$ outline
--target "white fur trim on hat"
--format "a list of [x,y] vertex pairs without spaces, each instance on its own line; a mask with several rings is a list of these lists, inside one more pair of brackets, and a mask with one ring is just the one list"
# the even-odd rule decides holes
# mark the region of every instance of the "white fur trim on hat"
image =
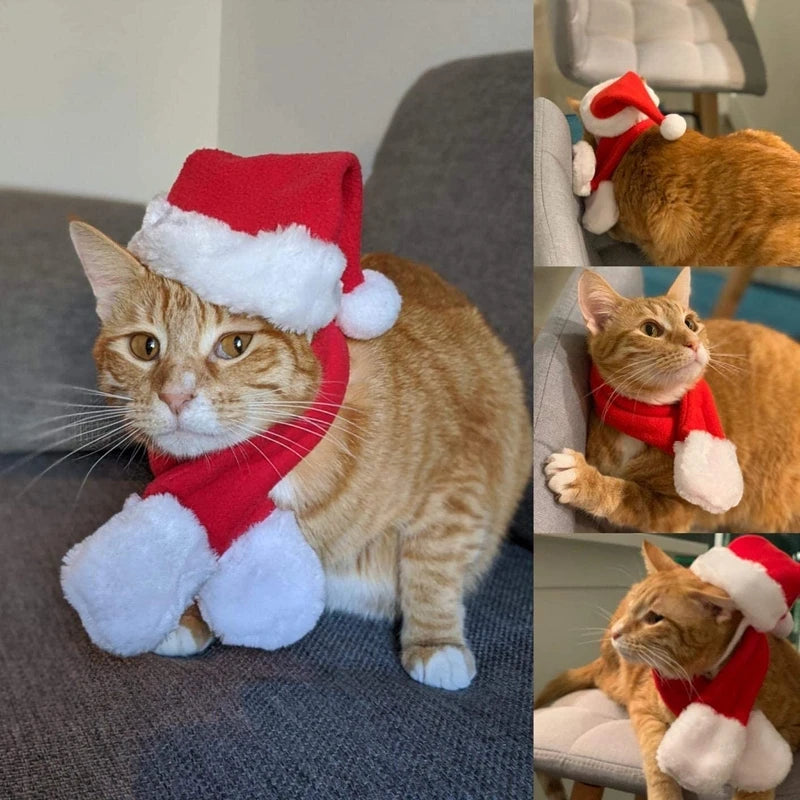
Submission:
[[198,593],[198,603],[203,617],[225,644],[250,646],[271,650],[290,645],[300,639],[314,627],[324,608],[324,574],[319,559],[302,534],[292,511],[275,509],[264,521],[256,524],[238,538],[219,559],[217,570]]
[[674,445],[674,483],[677,493],[685,500],[713,514],[720,514],[736,506],[741,500],[744,488],[742,475],[736,456],[736,446],[729,440],[715,437],[707,431],[692,430],[683,442],[676,441]]
[[363,273],[364,280],[351,291],[342,295],[341,308],[337,316],[337,323],[346,336],[356,339],[369,339],[379,336],[391,328],[398,316],[402,301],[395,284],[383,274],[373,270],[365,269]]
[[704,581],[725,590],[739,609],[756,629],[762,632],[770,632],[787,611],[786,600],[781,585],[770,576],[763,564],[740,557],[727,547],[715,547],[700,555],[690,566],[691,571]]
[[599,235],[608,231],[618,222],[619,212],[615,198],[613,182],[608,180],[599,182],[598,188],[585,200],[585,210],[582,220],[583,227],[592,233]]
[[192,511],[182,506],[173,495],[161,494],[142,499],[137,495],[130,496],[121,510],[88,537],[73,547],[64,557],[61,572],[61,584],[65,597],[77,612],[90,638],[98,647],[121,656],[129,656],[153,650],[176,626],[182,614],[191,603],[196,592],[213,571],[217,559],[208,545],[206,532]]
[[169,203],[164,195],[159,195],[148,204],[142,227],[131,239],[128,249],[155,272],[184,284],[204,299],[238,313],[258,315],[267,319],[279,328],[298,333],[316,332],[333,320],[339,310],[341,298],[341,277],[345,267],[345,256],[337,245],[313,237],[305,226],[293,224],[273,231],[263,231],[254,236],[233,230],[224,222],[193,211],[185,211]]
[[737,760],[745,747],[746,739],[745,727],[736,720],[723,716],[707,705],[700,703],[691,703],[679,715],[666,732],[657,750],[656,759],[660,769],[674,778],[683,787],[700,794],[714,793],[729,781]]
[[[620,79],[618,77],[603,82],[591,88],[581,100],[578,113],[584,128],[595,136],[604,137],[612,137],[620,135],[638,123],[649,117],[633,106],[626,107],[609,118],[598,118],[591,113],[591,104],[595,97],[606,88]],[[645,88],[657,107],[659,103],[659,99],[650,87],[644,84]]]
[[774,636],[781,638],[786,638],[794,631],[794,620],[791,614],[787,611],[770,631]]
[[792,754],[789,744],[778,732],[762,711],[756,709],[751,713],[746,729],[746,742],[744,751],[736,763],[731,779],[731,784],[740,790],[750,792],[767,791],[776,787],[783,782],[792,766]]

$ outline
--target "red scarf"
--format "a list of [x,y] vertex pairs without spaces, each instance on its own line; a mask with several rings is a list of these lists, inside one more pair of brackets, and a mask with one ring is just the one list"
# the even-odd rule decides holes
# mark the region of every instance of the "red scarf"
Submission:
[[711,390],[706,381],[701,379],[677,402],[667,405],[653,405],[615,394],[613,389],[605,383],[596,366],[592,364],[590,374],[590,383],[595,411],[602,422],[632,437],[661,450],[670,455],[674,455],[674,443],[685,439],[692,430],[703,430],[720,439],[724,439],[725,435],[719,419]]
[[264,438],[255,437],[237,446],[189,460],[182,460],[153,451],[148,454],[154,479],[145,489],[142,497],[166,493],[174,495],[183,506],[193,511],[207,532],[210,546],[220,556],[235,539],[256,523],[265,519],[276,508],[268,494],[323,438],[343,401],[349,377],[349,354],[345,337],[333,321],[315,334],[310,346],[323,367],[321,383],[312,405],[301,418],[270,427]]
[[641,134],[656,124],[652,119],[645,119],[618,136],[597,138],[596,163],[595,173],[591,183],[592,192],[596,190],[600,182],[612,179],[614,171],[631,146]]

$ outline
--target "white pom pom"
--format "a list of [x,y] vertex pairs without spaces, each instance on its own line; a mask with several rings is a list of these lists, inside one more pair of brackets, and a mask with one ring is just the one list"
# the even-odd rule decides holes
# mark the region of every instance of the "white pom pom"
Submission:
[[402,301],[397,289],[392,281],[384,275],[366,268],[363,272],[364,281],[342,297],[340,310],[336,320],[345,335],[350,338],[359,339],[369,339],[379,336],[391,328],[398,316]]
[[662,136],[669,141],[673,141],[681,137],[686,132],[686,122],[684,118],[678,114],[672,113],[666,116],[660,125],[660,131]]

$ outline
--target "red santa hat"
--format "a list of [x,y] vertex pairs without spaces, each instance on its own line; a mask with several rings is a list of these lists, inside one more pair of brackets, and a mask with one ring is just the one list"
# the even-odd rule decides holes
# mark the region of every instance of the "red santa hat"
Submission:
[[220,150],[202,149],[190,154],[169,193],[149,202],[141,229],[130,239],[129,250],[157,273],[185,284],[206,300],[236,312],[262,316],[281,329],[298,333],[314,333],[335,320],[345,335],[362,340],[379,336],[392,326],[398,315],[401,301],[395,285],[382,274],[360,268],[362,182],[357,156],[347,152],[241,157]]
[[727,547],[715,547],[698,557],[691,566],[691,570],[703,580],[726,591],[753,627],[762,632],[768,632],[781,637],[788,636],[793,629],[792,607],[800,594],[800,565],[762,536],[747,535],[738,537]]
[[714,514],[722,513],[740,503],[744,490],[743,479],[736,455],[736,447],[725,435],[717,413],[711,389],[705,380],[701,379],[676,403],[664,405],[647,404],[621,395],[605,383],[596,366],[592,364],[590,382],[595,410],[602,422],[634,438],[674,456],[673,478],[676,491],[682,498]]
[[640,76],[631,70],[620,77],[602,82],[588,91],[581,101],[579,112],[583,124],[586,130],[599,137],[618,137],[644,119],[649,119],[660,126],[661,136],[670,141],[680,138],[686,130],[686,122],[679,114],[664,115],[658,110],[659,98]]

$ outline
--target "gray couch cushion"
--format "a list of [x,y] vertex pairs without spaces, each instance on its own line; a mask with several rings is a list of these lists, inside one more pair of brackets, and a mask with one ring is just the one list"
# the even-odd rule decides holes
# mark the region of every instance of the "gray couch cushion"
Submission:
[[[63,463],[20,499],[15,494],[56,457],[43,456],[4,478],[4,502],[0,507],[0,585],[2,589],[3,632],[0,641],[0,753],[0,797],[23,800],[239,800],[243,798],[375,800],[480,800],[491,797],[526,800],[531,796],[531,687],[532,565],[530,552],[506,544],[496,566],[467,605],[467,634],[478,662],[478,675],[470,689],[449,693],[412,682],[399,664],[394,626],[340,614],[325,614],[316,628],[296,646],[273,652],[215,645],[199,658],[166,660],[151,654],[131,659],[114,658],[91,645],[74,613],[60,595],[58,566],[65,551],[117,511],[126,495],[144,485],[144,470],[132,473],[121,464],[102,462],[76,502],[79,485],[91,462]],[[0,458],[0,471],[11,457]]]
[[[68,217],[75,216],[87,220],[117,241],[126,242],[141,223],[143,209],[140,205],[62,195],[3,190],[0,194],[0,296],[3,310],[0,316],[0,372],[3,378],[0,388],[0,453],[34,450],[46,443],[35,439],[31,424],[46,417],[62,414],[71,409],[50,404],[55,398],[84,403],[88,396],[65,389],[60,384],[94,387],[96,379],[91,353],[92,344],[99,327],[91,291],[72,247],[68,233]],[[49,449],[70,450],[74,442],[68,439]],[[65,432],[47,440],[52,443],[65,436]]]
[[[586,344],[586,331],[577,300],[577,283],[582,270],[575,267],[574,273],[562,292],[555,307],[536,340],[534,348],[534,505],[535,509],[534,528],[535,532],[558,533],[599,530],[598,523],[568,506],[558,503],[547,486],[543,470],[546,458],[552,453],[566,447],[585,453],[588,413],[588,379],[589,365]],[[602,267],[593,269],[604,277],[620,293],[627,296],[641,296],[643,289],[641,269],[635,267]]]

